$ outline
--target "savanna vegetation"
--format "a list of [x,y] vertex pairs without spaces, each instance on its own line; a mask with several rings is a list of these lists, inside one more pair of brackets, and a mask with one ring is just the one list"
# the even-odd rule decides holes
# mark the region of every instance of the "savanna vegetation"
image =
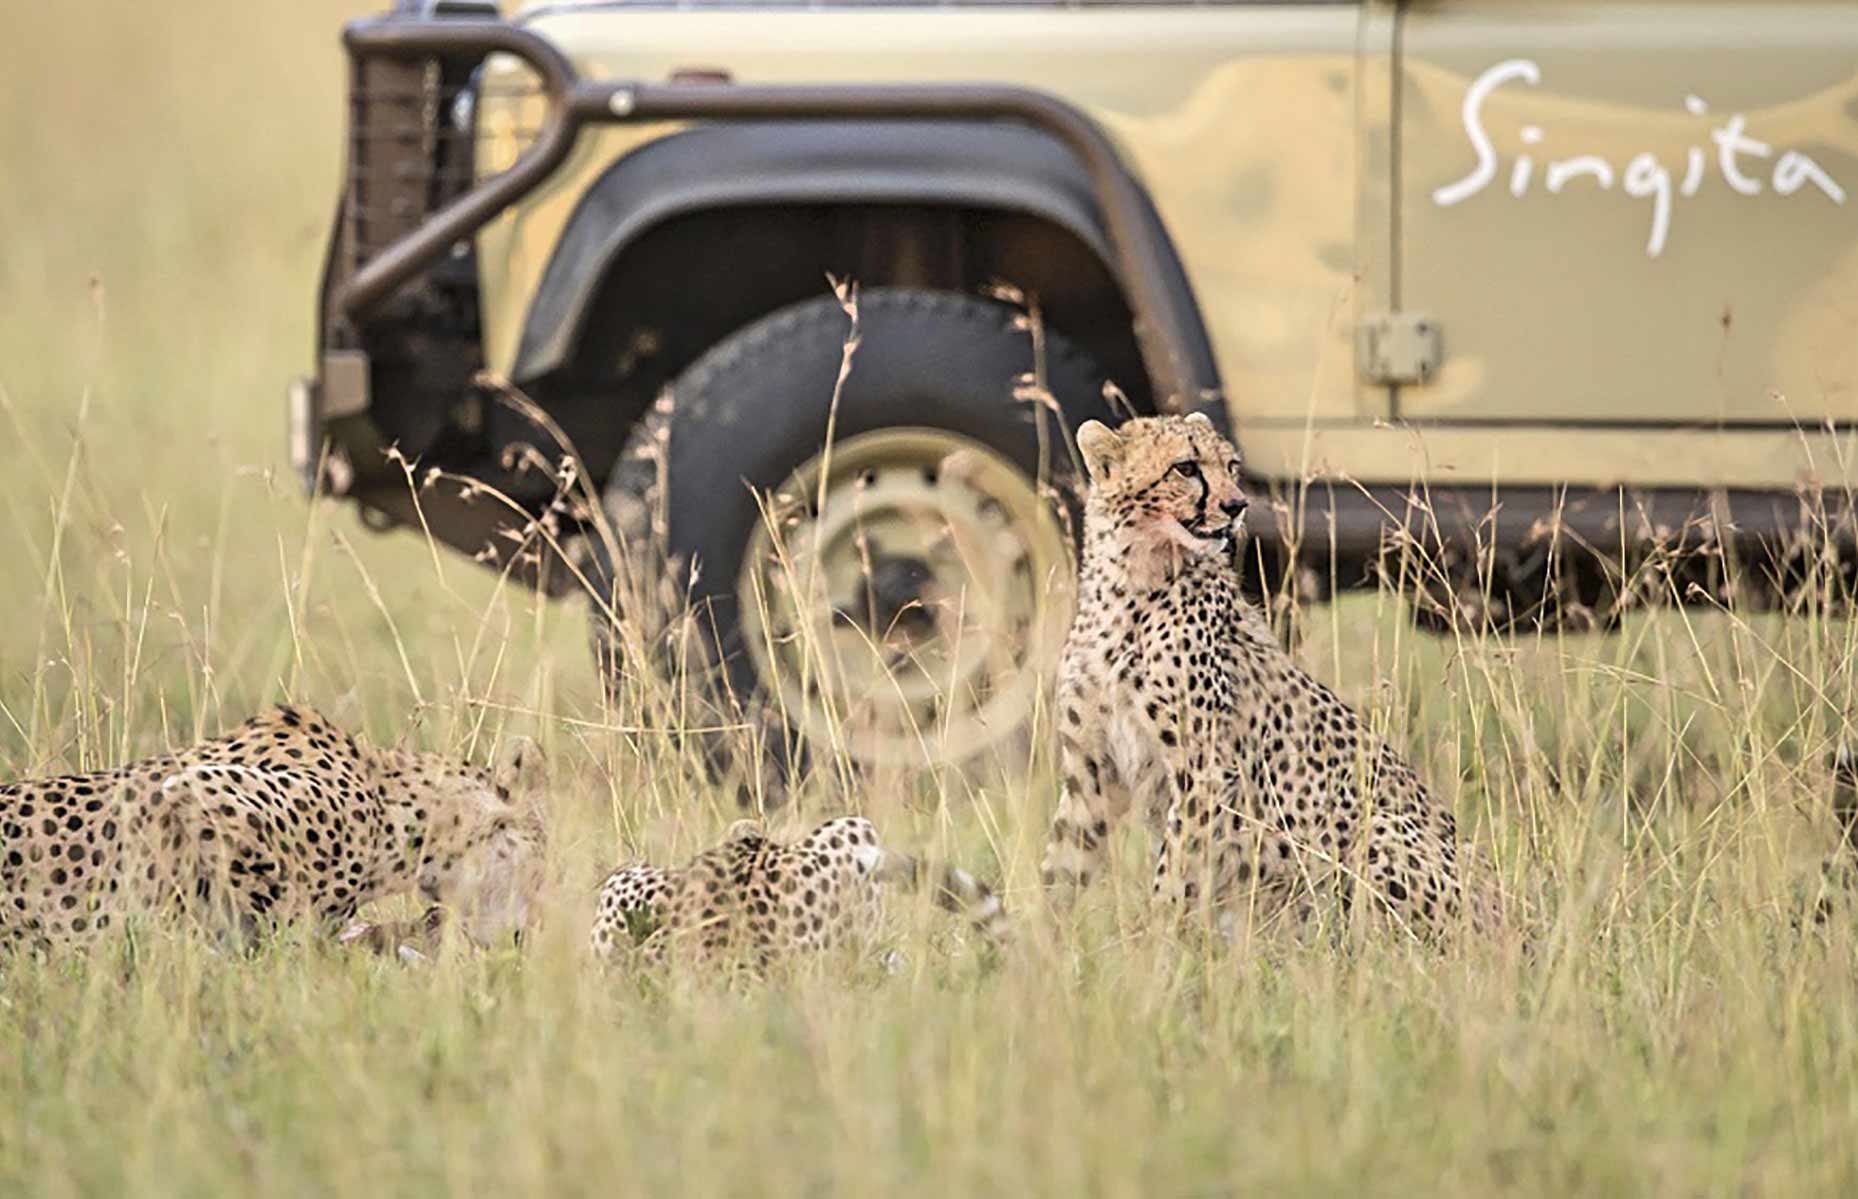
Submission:
[[1126,836],[1119,875],[1061,924],[1044,915],[1036,868],[1055,789],[1042,752],[1027,779],[821,780],[798,799],[804,813],[866,811],[899,843],[937,848],[1000,885],[1021,931],[1005,953],[983,954],[927,912],[897,922],[902,970],[836,961],[772,985],[722,985],[601,973],[581,949],[595,885],[620,857],[688,855],[737,816],[735,791],[708,783],[676,693],[642,682],[606,699],[587,652],[584,605],[547,603],[409,532],[375,536],[342,507],[308,504],[284,466],[282,381],[308,366],[313,290],[339,159],[342,4],[198,1],[178,6],[20,7],[0,57],[0,576],[0,778],[113,764],[218,731],[273,698],[308,702],[369,735],[486,756],[501,738],[534,736],[547,753],[551,857],[545,921],[517,952],[449,949],[423,969],[290,936],[241,957],[186,932],[144,927],[83,958],[25,953],[0,961],[0,1191],[19,1194],[1246,1194],[1841,1194],[1858,1187],[1858,924],[1799,925],[1837,836],[1826,756],[1851,732],[1854,626],[1811,605],[1790,616],[1668,609],[1630,615],[1617,635],[1419,633],[1393,588],[1309,610],[1298,652],[1406,750],[1490,855],[1511,899],[1501,929],[1447,948],[1323,938],[1228,954],[1178,943],[1144,905],[1145,847]]

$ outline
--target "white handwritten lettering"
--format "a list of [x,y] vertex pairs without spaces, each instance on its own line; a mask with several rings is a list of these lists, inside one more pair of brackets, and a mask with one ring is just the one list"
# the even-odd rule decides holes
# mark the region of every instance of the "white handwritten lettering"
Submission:
[[1494,147],[1482,124],[1481,109],[1490,92],[1512,79],[1523,79],[1532,84],[1540,83],[1540,68],[1530,60],[1514,59],[1496,65],[1484,73],[1468,90],[1462,106],[1461,117],[1466,134],[1477,154],[1478,162],[1472,173],[1456,183],[1439,188],[1434,193],[1434,202],[1441,206],[1454,205],[1482,190],[1495,178],[1498,160]]
[[[1525,152],[1519,155],[1512,169],[1510,189],[1513,196],[1520,198],[1526,193],[1533,172],[1533,157]],[[1535,145],[1540,143],[1543,137],[1543,131],[1537,126],[1526,126],[1520,132],[1522,140],[1526,145]]]
[[[1651,202],[1651,225],[1645,249],[1649,258],[1661,257],[1669,241],[1676,196],[1695,197],[1706,183],[1709,157],[1703,144],[1687,148],[1684,173],[1674,189],[1672,171],[1649,150],[1631,157],[1621,173],[1610,160],[1595,154],[1573,154],[1545,161],[1543,186],[1550,194],[1560,194],[1574,180],[1589,179],[1597,190],[1611,190],[1618,181],[1626,195]],[[1432,198],[1439,207],[1455,206],[1485,191],[1497,178],[1501,157],[1484,123],[1484,105],[1498,88],[1511,81],[1540,85],[1542,70],[1533,60],[1519,58],[1502,61],[1481,74],[1467,90],[1461,110],[1462,129],[1477,161],[1468,175],[1433,190]],[[1717,172],[1726,186],[1738,195],[1753,197],[1763,194],[1763,179],[1749,173],[1753,160],[1775,159],[1775,147],[1749,134],[1746,114],[1732,113],[1707,135],[1714,147]],[[1836,205],[1844,205],[1847,191],[1826,169],[1802,150],[1789,149],[1779,155],[1767,179],[1775,195],[1791,197],[1810,184]],[[1534,183],[1537,156],[1527,150],[1517,154],[1508,174],[1508,192],[1518,200],[1526,196]],[[1548,135],[1540,125],[1522,125],[1518,136],[1525,147],[1544,145]],[[1692,117],[1705,118],[1710,112],[1706,100],[1694,94],[1684,97],[1684,108]]]
[[1705,154],[1701,147],[1691,146],[1687,152],[1687,170],[1680,188],[1683,195],[1687,197],[1695,196],[1700,189],[1705,175],[1706,163]]
[[1819,164],[1807,155],[1789,150],[1777,163],[1773,176],[1773,186],[1780,195],[1792,195],[1807,181],[1818,187],[1836,204],[1844,204],[1846,191],[1829,176]]
[[[1702,184],[1706,167],[1705,151],[1699,146],[1691,146],[1687,152],[1687,168],[1680,190],[1685,197],[1695,196]],[[1686,97],[1685,106],[1691,115],[1700,117],[1708,114],[1708,104],[1695,94]]]
[[1726,183],[1734,190],[1743,195],[1751,196],[1760,194],[1762,188],[1759,181],[1742,173],[1737,159],[1738,155],[1744,153],[1760,157],[1770,157],[1773,149],[1765,143],[1744,136],[1746,120],[1742,114],[1734,114],[1723,128],[1712,131],[1710,136],[1717,144],[1719,152],[1719,167]]
[[1559,193],[1569,179],[1582,175],[1590,175],[1596,179],[1600,189],[1607,190],[1613,186],[1614,178],[1610,164],[1597,156],[1585,155],[1550,163],[1547,173],[1547,187],[1550,192]]
[[1629,162],[1624,175],[1624,191],[1636,198],[1652,197],[1653,201],[1653,220],[1646,251],[1648,256],[1655,258],[1661,256],[1668,237],[1672,199],[1672,185],[1669,171],[1651,153],[1640,153]]

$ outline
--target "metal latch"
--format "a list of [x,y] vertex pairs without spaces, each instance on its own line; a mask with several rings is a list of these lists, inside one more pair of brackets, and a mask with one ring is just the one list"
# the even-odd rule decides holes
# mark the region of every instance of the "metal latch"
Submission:
[[1357,343],[1359,370],[1369,382],[1385,385],[1425,384],[1439,368],[1442,354],[1439,323],[1429,315],[1405,312],[1376,314],[1366,317],[1359,326]]
[[[364,414],[371,406],[369,360],[364,351],[332,350],[324,352],[320,377],[293,379],[288,388],[289,457],[307,492],[313,494],[319,483],[319,460],[329,421]],[[332,494],[344,494],[353,473],[338,449],[322,462],[321,480]]]
[[317,385],[313,378],[299,377],[289,382],[287,403],[289,454],[291,465],[303,481],[306,492],[314,490],[315,459],[321,434],[317,411]]
[[371,406],[370,365],[366,352],[354,350],[329,350],[323,354],[318,419],[325,422],[365,414]]

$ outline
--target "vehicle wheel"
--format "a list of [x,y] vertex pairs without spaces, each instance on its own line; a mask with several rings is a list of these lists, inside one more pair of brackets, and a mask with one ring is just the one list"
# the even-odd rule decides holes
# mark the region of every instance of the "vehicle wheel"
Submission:
[[617,526],[638,528],[649,510],[669,593],[685,598],[730,708],[745,703],[816,755],[873,767],[951,766],[1000,747],[1027,724],[1071,618],[1074,537],[1082,521],[1073,430],[1087,418],[1113,420],[1097,365],[1063,337],[1045,334],[1036,364],[1033,339],[1017,310],[992,301],[946,293],[885,289],[856,298],[857,342],[833,403],[852,318],[832,296],[790,306],[730,336],[685,371],[639,430],[608,485],[606,502]]

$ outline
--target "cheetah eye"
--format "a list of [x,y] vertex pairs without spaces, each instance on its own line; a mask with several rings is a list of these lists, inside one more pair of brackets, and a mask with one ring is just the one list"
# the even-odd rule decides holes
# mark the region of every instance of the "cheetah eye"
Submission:
[[1185,478],[1192,479],[1198,478],[1201,472],[1198,462],[1190,459],[1175,463],[1171,469]]
[[1240,464],[1238,458],[1232,458],[1227,464],[1227,470],[1229,475],[1235,478],[1240,474]]

